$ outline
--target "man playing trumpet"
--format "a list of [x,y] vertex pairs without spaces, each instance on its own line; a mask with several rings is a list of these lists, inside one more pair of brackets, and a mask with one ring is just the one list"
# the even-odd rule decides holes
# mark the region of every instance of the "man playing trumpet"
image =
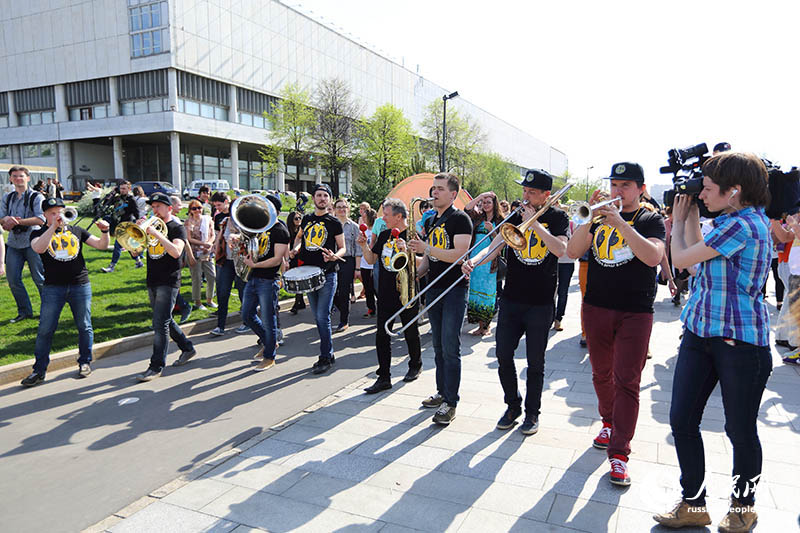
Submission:
[[[620,198],[621,208],[609,203],[591,210],[591,215],[602,219],[590,219],[576,229],[567,246],[569,258],[579,258],[590,249],[586,291],[583,303],[583,318],[590,356],[594,385],[603,426],[593,445],[596,449],[606,449],[611,467],[610,482],[619,485],[630,485],[627,463],[638,415],[640,378],[646,359],[653,318],[653,304],[656,292],[656,268],[664,254],[665,228],[663,218],[639,202],[644,186],[643,168],[636,163],[624,162],[613,165],[610,177],[610,196]],[[601,197],[600,191],[594,191],[589,204],[598,204]]]
[[[407,230],[407,208],[399,199],[389,198],[383,204],[383,218],[388,228],[379,234],[371,249],[368,245],[366,236],[362,231],[355,241],[361,247],[364,259],[370,264],[380,263],[377,268],[381,269],[378,286],[377,300],[378,306],[376,341],[376,350],[378,359],[377,382],[364,390],[368,394],[373,394],[392,387],[390,379],[391,351],[391,340],[384,327],[385,322],[402,307],[397,287],[398,272],[391,266],[397,253],[407,253],[408,261],[416,261],[415,254],[406,249]],[[404,333],[409,353],[409,369],[403,381],[409,382],[418,378],[422,368],[420,340],[417,323],[413,322]],[[405,310],[399,315],[404,326],[416,316],[419,307],[415,305]],[[407,283],[415,283],[414,279],[409,279]]]

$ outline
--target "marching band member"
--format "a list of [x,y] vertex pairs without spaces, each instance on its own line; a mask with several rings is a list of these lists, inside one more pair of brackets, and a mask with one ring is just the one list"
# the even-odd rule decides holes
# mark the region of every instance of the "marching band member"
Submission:
[[[278,274],[288,248],[289,238],[288,228],[279,219],[270,229],[259,236],[258,257],[251,257],[249,253],[243,259],[245,265],[252,269],[244,290],[244,298],[242,304],[242,317],[244,324],[251,328],[261,342],[262,347],[254,358],[261,361],[253,370],[262,371],[271,368],[275,363],[278,330],[277,317],[278,295],[279,291]],[[281,212],[282,202],[277,196],[271,194],[266,197],[275,205],[277,214]],[[260,306],[260,318],[256,313],[256,306]]]
[[229,197],[223,192],[218,191],[210,198],[215,210],[214,222],[216,235],[214,246],[216,269],[217,317],[217,326],[208,333],[213,336],[224,336],[228,315],[228,308],[231,291],[235,287],[242,302],[245,282],[237,275],[230,250],[229,243],[232,232],[237,232],[230,218],[230,204]]
[[711,523],[705,504],[705,468],[703,443],[700,426],[705,406],[711,393],[719,382],[724,408],[726,433],[733,447],[733,484],[729,511],[717,528],[723,532],[747,532],[756,524],[757,515],[753,508],[756,489],[762,470],[762,450],[757,431],[757,419],[763,393],[772,368],[769,340],[769,312],[761,291],[770,270],[772,242],[764,209],[769,203],[766,168],[759,158],[751,154],[726,152],[708,159],[703,166],[703,189],[699,197],[710,211],[722,211],[721,215],[713,219],[713,228],[704,237],[701,232],[698,206],[686,195],[678,195],[675,199],[671,245],[672,259],[676,268],[686,268],[699,263],[693,289],[681,315],[685,328],[675,367],[670,412],[670,422],[681,473],[682,498],[673,510],[653,517],[657,522],[668,527],[703,526]]
[[31,248],[41,257],[44,268],[44,282],[42,293],[40,320],[34,349],[35,361],[32,373],[21,382],[22,386],[30,387],[42,383],[45,379],[53,336],[58,325],[58,320],[65,303],[69,303],[78,333],[79,355],[78,359],[79,377],[88,377],[91,373],[93,330],[91,320],[91,286],[82,250],[83,242],[98,250],[106,250],[109,242],[109,224],[102,219],[95,222],[102,235],[97,237],[77,225],[67,225],[62,215],[64,204],[62,198],[46,198],[42,203],[46,225],[32,233]]
[[[438,408],[432,420],[439,425],[447,425],[455,418],[461,374],[460,332],[467,304],[468,281],[462,280],[440,300],[427,311],[430,324],[435,355],[437,392],[422,402],[423,407]],[[434,215],[429,218],[425,226],[426,240],[414,239],[406,244],[414,254],[424,254],[417,270],[417,276],[421,277],[429,272],[429,284],[468,251],[472,235],[472,222],[466,213],[454,207],[454,202],[460,190],[459,178],[452,173],[439,173],[434,178],[432,191]],[[461,275],[458,269],[454,268],[425,294],[431,303],[445,290],[455,283]]]
[[[496,354],[499,364],[498,373],[508,408],[496,425],[499,430],[511,429],[522,412],[522,399],[518,390],[517,375],[514,360],[514,353],[523,334],[526,338],[527,372],[527,389],[525,401],[525,417],[520,430],[525,435],[532,435],[538,431],[545,362],[545,353],[554,312],[554,298],[557,282],[558,258],[565,254],[569,221],[564,211],[552,206],[526,231],[527,247],[520,251],[507,246],[505,252],[507,264],[506,287],[502,295],[496,333]],[[524,180],[519,182],[523,187],[523,197],[528,203],[522,215],[517,214],[509,219],[508,223],[516,226],[529,219],[544,205],[551,193],[553,177],[545,170],[535,169],[527,172]],[[490,246],[462,265],[462,272],[469,276],[477,266],[491,261],[502,252],[503,237],[498,234]]]
[[[121,180],[118,185],[118,194],[113,214],[106,218],[110,225],[109,231],[112,232],[116,229],[117,225],[123,222],[136,222],[144,217],[144,212],[141,213],[137,202],[131,191],[131,183],[126,180]],[[123,249],[121,245],[115,240],[111,261],[107,267],[104,267],[100,270],[105,273],[113,273],[121,256]],[[135,268],[140,268],[144,266],[141,257],[130,254],[135,263]]]
[[153,312],[153,328],[154,334],[153,351],[148,369],[136,379],[142,382],[150,381],[160,376],[165,365],[169,344],[168,336],[173,339],[181,350],[179,358],[175,361],[174,366],[179,366],[189,361],[197,353],[193,345],[175,322],[171,314],[180,288],[182,264],[181,257],[184,250],[186,234],[183,225],[173,217],[171,210],[172,200],[166,193],[156,192],[151,195],[148,202],[154,214],[166,224],[167,235],[163,235],[150,225],[146,230],[147,235],[156,239],[157,243],[153,247],[148,237],[147,250],[147,281],[148,293]]
[[294,246],[290,253],[290,258],[298,257],[303,264],[322,268],[325,274],[325,283],[321,288],[308,293],[308,297],[320,338],[320,357],[311,369],[314,374],[327,372],[335,361],[332,344],[331,317],[331,308],[337,285],[337,267],[346,250],[341,222],[328,212],[331,202],[332,193],[328,184],[317,184],[313,191],[314,213],[305,215],[301,224],[303,230],[298,233]]
[[[370,264],[378,263],[377,268],[383,269],[380,275],[377,297],[378,305],[376,340],[376,349],[378,361],[377,382],[364,390],[368,394],[373,394],[392,387],[390,379],[391,351],[391,340],[384,327],[386,321],[403,306],[397,288],[397,272],[388,268],[396,253],[406,251],[407,227],[407,208],[399,199],[389,198],[383,204],[383,219],[388,227],[377,238],[374,244],[370,249],[366,235],[361,232],[356,241],[361,247],[364,259]],[[404,331],[409,353],[409,369],[403,381],[410,382],[417,379],[422,370],[421,349],[418,327],[416,322]],[[404,310],[400,316],[403,325],[416,316],[418,309],[418,304]],[[409,254],[409,261],[416,260],[413,254]]]
[[[656,292],[656,268],[664,254],[665,225],[662,216],[639,204],[644,185],[643,168],[635,163],[625,162],[613,165],[610,180],[610,196],[621,198],[621,210],[609,204],[593,211],[593,215],[605,217],[603,221],[580,225],[569,240],[567,252],[574,260],[590,249],[586,291],[583,303],[583,318],[590,356],[594,385],[603,426],[592,446],[607,450],[611,467],[610,482],[617,485],[630,485],[627,465],[631,440],[634,435],[639,407],[639,389],[642,369],[645,365],[653,319],[653,304]],[[595,191],[590,200],[591,205],[598,202],[601,191]]]

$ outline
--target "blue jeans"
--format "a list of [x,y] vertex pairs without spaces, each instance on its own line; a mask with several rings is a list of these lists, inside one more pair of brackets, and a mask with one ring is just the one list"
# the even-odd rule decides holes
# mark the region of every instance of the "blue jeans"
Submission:
[[523,334],[526,338],[526,355],[527,359],[525,411],[527,417],[538,417],[540,412],[545,362],[545,355],[548,339],[548,335],[553,316],[553,305],[530,305],[503,298],[499,313],[496,334],[496,355],[499,364],[498,369],[499,378],[504,392],[504,401],[511,409],[519,409],[522,403],[517,383],[518,379],[514,359],[515,351]]
[[[460,347],[460,332],[466,310],[468,287],[455,287],[443,298],[428,310],[428,316],[430,324],[435,357],[437,390],[447,404],[453,407],[457,406],[461,374]],[[426,293],[428,302],[433,302],[441,293],[443,289],[433,288]]]
[[17,304],[18,315],[27,316],[33,316],[32,306],[27,292],[22,280],[22,272],[25,262],[27,261],[33,282],[37,287],[41,295],[42,289],[44,282],[44,272],[41,257],[33,251],[31,247],[21,248],[14,248],[6,245],[6,256],[5,258],[8,282],[12,294]]
[[41,292],[42,300],[38,330],[34,349],[35,361],[33,371],[41,376],[45,376],[48,365],[53,336],[57,328],[60,315],[65,303],[69,304],[78,333],[79,355],[78,364],[90,363],[92,359],[93,331],[91,320],[91,286],[89,282],[83,285],[44,285]]
[[558,266],[557,291],[557,303],[555,315],[555,319],[561,321],[564,316],[566,308],[570,283],[574,270],[574,262],[572,263],[559,263]]
[[753,505],[755,487],[762,468],[762,451],[756,425],[762,395],[772,368],[770,348],[743,343],[731,346],[720,337],[702,338],[685,329],[675,367],[670,414],[670,422],[681,472],[680,480],[683,490],[683,498],[695,506],[705,504],[704,478],[705,474],[704,449],[699,427],[708,398],[718,382],[721,389],[725,418],[725,431],[733,446],[733,475],[736,480],[733,495],[744,505]]
[[[118,241],[115,241],[114,246],[112,253],[111,266],[116,265],[120,258],[123,250],[122,246],[120,245]],[[131,254],[132,259],[134,259],[137,263],[141,262],[141,258],[137,256],[136,257]]]
[[[278,295],[279,289],[277,280],[271,279],[251,278],[245,285],[242,307],[242,318],[245,325],[251,328],[263,343],[265,359],[274,359],[276,355],[277,322],[275,310],[278,302]],[[260,306],[260,318],[256,313],[256,306]]]
[[331,309],[337,286],[337,276],[336,272],[330,272],[325,275],[326,281],[322,288],[307,294],[312,312],[314,313],[316,325],[320,339],[320,361],[333,359],[331,319]]
[[193,349],[193,345],[178,326],[172,317],[172,312],[179,290],[180,289],[166,285],[148,287],[148,293],[153,312],[153,329],[154,333],[153,350],[149,368],[157,372],[161,371],[165,365],[169,344],[168,336],[174,341],[182,351],[189,351]]
[[233,260],[225,260],[222,265],[217,265],[216,276],[216,286],[218,302],[217,326],[224,331],[228,313],[228,308],[229,300],[232,288],[235,285],[240,297],[240,301],[243,301],[244,283],[242,279],[236,274]]

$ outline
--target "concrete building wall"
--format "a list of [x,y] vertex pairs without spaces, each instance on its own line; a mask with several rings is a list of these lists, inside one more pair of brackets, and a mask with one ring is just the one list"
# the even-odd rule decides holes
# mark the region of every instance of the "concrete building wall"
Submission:
[[73,142],[73,163],[74,173],[80,175],[90,175],[93,179],[100,180],[108,180],[115,178],[113,155],[113,150],[111,145],[102,145],[89,143]]

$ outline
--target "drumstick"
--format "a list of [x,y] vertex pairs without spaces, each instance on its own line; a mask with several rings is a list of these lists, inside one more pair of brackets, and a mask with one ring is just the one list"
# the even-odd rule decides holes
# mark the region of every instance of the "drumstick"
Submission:
[[325,248],[323,248],[321,249],[329,254],[333,255],[333,257],[337,260],[344,262],[346,262],[347,261],[343,258],[334,254],[334,253],[327,249]]

